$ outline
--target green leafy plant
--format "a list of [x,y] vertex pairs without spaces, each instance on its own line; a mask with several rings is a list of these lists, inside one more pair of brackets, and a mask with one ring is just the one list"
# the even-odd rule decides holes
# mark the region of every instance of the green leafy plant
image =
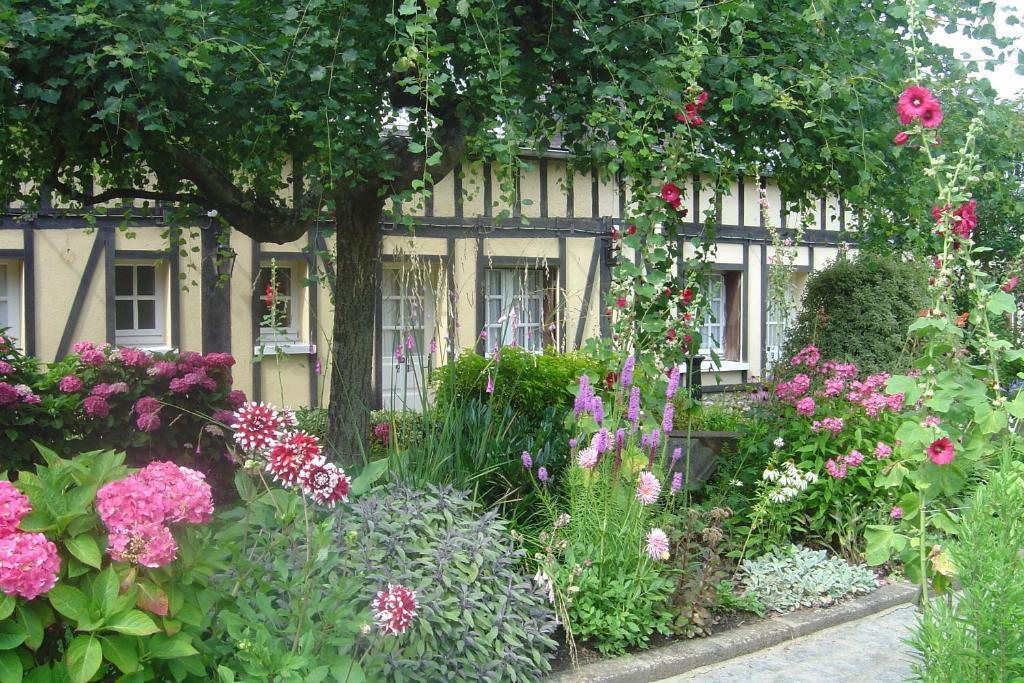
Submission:
[[416,591],[419,606],[416,618],[405,635],[381,643],[378,658],[367,663],[369,678],[397,681],[452,680],[539,680],[550,668],[549,658],[556,645],[552,637],[555,615],[537,586],[519,572],[524,554],[514,546],[506,525],[493,510],[485,513],[469,497],[446,486],[417,490],[400,485],[388,485],[363,498],[337,514],[344,580],[358,584],[360,597],[367,602],[387,583],[400,584]]
[[930,619],[919,620],[911,640],[921,659],[915,668],[923,681],[1015,681],[1024,678],[1024,587],[1020,580],[1024,564],[1024,466],[1020,462],[1006,462],[975,491],[961,520],[959,537],[949,546],[949,555],[960,589],[956,596],[950,595],[936,600]]
[[869,373],[904,369],[899,365],[908,360],[904,353],[907,329],[928,302],[928,272],[923,264],[885,255],[866,253],[850,256],[844,253],[829,265],[808,277],[796,323],[787,336],[783,357],[788,358],[811,343],[819,348],[824,357],[855,364],[863,371]]
[[675,406],[673,429],[677,431],[702,431],[733,432],[738,431],[745,418],[745,411],[735,406],[716,403],[708,405],[702,405],[696,408],[688,408],[692,402],[686,394],[681,393],[672,399]]
[[853,594],[870,592],[876,588],[876,579],[872,571],[861,565],[852,565],[837,557],[830,557],[825,550],[812,550],[796,545],[777,548],[758,558],[742,562],[737,573],[737,580],[743,591],[743,595],[754,598],[769,611],[786,612],[803,607],[812,607],[830,605],[836,600]]
[[64,460],[48,449],[39,447],[44,462],[33,472],[21,472],[17,486],[28,498],[32,508],[15,533],[44,534],[58,549],[61,566],[53,588],[31,601],[6,595],[0,602],[0,630],[4,635],[0,661],[0,677],[5,681],[85,683],[92,680],[172,681],[209,681],[209,671],[197,648],[210,624],[214,595],[208,584],[212,573],[222,566],[223,552],[202,542],[200,531],[176,528],[177,559],[158,568],[113,561],[104,552],[108,542],[107,532],[93,507],[98,489],[129,474],[123,455],[107,451],[86,453]]

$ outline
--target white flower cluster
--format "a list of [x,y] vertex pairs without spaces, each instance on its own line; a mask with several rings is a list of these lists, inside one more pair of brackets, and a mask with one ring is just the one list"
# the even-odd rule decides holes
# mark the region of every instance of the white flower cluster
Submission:
[[791,461],[787,461],[778,470],[771,467],[764,470],[762,477],[765,481],[772,484],[768,489],[766,494],[768,499],[775,503],[784,503],[793,499],[810,484],[817,482],[817,475],[811,471],[803,472]]

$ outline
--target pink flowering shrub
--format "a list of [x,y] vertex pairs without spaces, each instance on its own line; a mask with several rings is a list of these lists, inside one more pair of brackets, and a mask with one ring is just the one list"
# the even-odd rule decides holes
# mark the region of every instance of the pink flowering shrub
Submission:
[[111,449],[127,451],[131,461],[141,466],[153,459],[173,460],[205,472],[217,485],[218,493],[232,490],[228,483],[235,469],[226,457],[230,440],[222,418],[246,401],[243,393],[232,389],[231,368],[235,361],[228,353],[155,353],[135,348],[76,342],[72,353],[42,372],[37,360],[23,356],[8,340],[0,338],[0,425],[9,427],[0,431],[9,442],[5,446],[5,464],[24,465],[39,460],[32,440],[47,444],[56,449],[73,448],[78,451]]
[[825,360],[814,346],[807,346],[793,355],[787,364],[792,374],[768,386],[773,400],[762,410],[769,424],[763,436],[765,452],[771,452],[780,442],[782,455],[793,460],[803,470],[814,472],[821,482],[794,501],[788,514],[796,518],[795,529],[815,542],[840,548],[846,555],[857,559],[864,546],[864,535],[867,525],[886,519],[891,505],[878,495],[878,482],[886,480],[899,465],[891,457],[897,442],[896,433],[901,421],[905,402],[903,394],[887,394],[888,373],[861,375],[854,364]]
[[[10,672],[11,661],[18,662],[19,680],[52,680],[52,671],[61,671],[60,680],[79,681],[125,679],[148,681],[184,680],[174,672],[188,672],[194,680],[213,680],[217,674],[198,652],[213,617],[208,608],[214,599],[209,577],[223,565],[224,548],[198,542],[199,536],[190,526],[210,521],[213,514],[212,492],[200,473],[166,462],[155,462],[134,473],[125,466],[123,454],[106,451],[88,452],[69,460],[41,447],[44,464],[20,473],[16,485],[0,480],[0,632],[19,635],[18,642],[8,642],[0,659],[0,671]],[[168,653],[141,663],[141,653],[162,651]],[[116,648],[99,646],[110,639]]]

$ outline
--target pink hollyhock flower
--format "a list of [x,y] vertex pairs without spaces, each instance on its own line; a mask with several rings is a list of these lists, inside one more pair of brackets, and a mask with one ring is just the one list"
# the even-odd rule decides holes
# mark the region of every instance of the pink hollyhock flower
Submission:
[[1017,286],[1019,282],[1019,279],[1017,275],[1012,275],[1001,287],[1002,291],[1009,293],[1013,291]]
[[899,96],[896,107],[900,122],[904,125],[911,123],[914,119],[921,118],[932,105],[937,103],[931,91],[923,87],[914,85],[907,88]]
[[159,400],[153,397],[145,396],[138,399],[132,408],[137,415],[141,415],[158,412],[161,408],[161,404]]
[[663,200],[676,209],[681,205],[681,193],[679,188],[671,181],[667,181],[661,188],[661,196]]
[[864,456],[858,450],[854,449],[849,454],[845,456],[845,462],[850,466],[854,467],[858,466],[863,462]]
[[829,475],[836,479],[842,479],[846,477],[847,473],[847,464],[841,460],[840,462],[830,458],[826,463],[826,469]]
[[977,225],[976,206],[976,200],[972,198],[970,201],[963,204],[953,211],[953,216],[960,220],[954,221],[952,228],[953,234],[963,238],[969,238]]
[[657,477],[651,472],[643,471],[639,476],[636,491],[636,497],[643,505],[650,505],[654,503],[658,500],[661,490],[661,484]]
[[351,481],[342,468],[328,462],[321,456],[317,456],[305,464],[298,477],[298,483],[303,493],[318,503],[332,508],[339,502],[343,502],[347,499],[350,489]]
[[293,485],[298,482],[299,474],[306,465],[316,458],[321,455],[322,449],[318,439],[304,431],[298,431],[285,436],[271,446],[267,455],[266,469],[273,475],[274,479],[286,485]]
[[161,419],[158,412],[154,412],[150,413],[144,413],[136,417],[136,425],[137,429],[143,432],[152,432],[158,430],[162,424]]
[[927,452],[928,457],[937,465],[948,465],[954,458],[954,446],[951,440],[944,436],[937,439],[928,447]]
[[260,403],[247,403],[235,411],[235,421],[231,426],[234,431],[233,438],[240,446],[249,451],[256,451],[269,447],[277,441],[277,433],[283,429],[284,422],[279,412],[272,406]]
[[874,450],[875,457],[879,459],[886,459],[892,455],[892,448],[888,445],[883,442],[878,441]]
[[799,400],[796,405],[797,413],[801,415],[808,416],[813,414],[815,409],[815,404],[814,399],[808,396]]
[[9,481],[0,481],[0,538],[15,532],[22,519],[31,511],[31,506],[28,498],[14,487]]
[[87,416],[97,418],[103,418],[109,416],[109,405],[105,399],[99,396],[87,396],[84,400],[82,404],[83,409]]
[[584,469],[591,469],[597,464],[598,458],[598,451],[593,447],[588,447],[586,448],[580,449],[577,455],[577,462],[580,467]]
[[903,511],[901,507],[897,506],[893,506],[890,512],[890,517],[893,519],[898,520],[903,517]]
[[178,548],[177,544],[169,528],[161,524],[136,524],[114,529],[109,533],[107,553],[116,561],[130,563],[152,568],[164,566],[175,560]]
[[18,532],[0,539],[0,591],[7,595],[21,597],[27,600],[32,600],[52,589],[56,583],[60,567],[60,559],[56,546],[41,533],[22,533]]
[[895,145],[900,146],[904,145],[909,139],[909,135],[904,131],[899,131],[895,136],[893,141]]
[[374,619],[383,635],[400,635],[406,631],[416,614],[417,606],[416,592],[400,585],[394,585],[389,583],[386,590],[379,591],[373,603]]
[[922,113],[920,119],[923,127],[933,129],[940,126],[944,118],[943,111],[940,104],[936,101],[926,108]]
[[926,427],[935,428],[941,426],[941,420],[938,416],[932,415],[927,415],[922,421],[922,425]]
[[659,528],[652,528],[646,536],[646,551],[651,560],[665,560],[669,559],[669,541],[665,532]]
[[78,377],[74,375],[67,375],[58,382],[58,387],[61,392],[68,393],[76,392],[82,389],[84,385],[83,381]]

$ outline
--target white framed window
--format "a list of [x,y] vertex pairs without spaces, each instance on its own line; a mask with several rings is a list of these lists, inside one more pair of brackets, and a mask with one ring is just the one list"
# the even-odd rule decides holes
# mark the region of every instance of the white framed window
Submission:
[[701,341],[700,354],[708,354],[713,351],[719,354],[724,350],[727,317],[726,306],[726,292],[724,275],[720,273],[710,273],[706,282],[705,290],[708,306],[700,331]]
[[165,328],[166,305],[168,286],[168,274],[166,266],[155,261],[119,262],[115,263],[115,281],[114,285],[115,301],[115,340],[118,345],[128,345],[142,347],[162,347],[166,345]]
[[384,407],[388,409],[422,410],[424,402],[432,356],[429,350],[431,335],[436,334],[434,289],[428,274],[416,269],[397,267],[385,267],[382,272],[381,291],[382,310],[380,359],[382,374],[382,397]]
[[303,290],[299,278],[303,264],[296,262],[279,263],[275,262],[266,262],[261,265],[256,280],[255,314],[260,322],[260,344],[295,344],[301,341],[302,303]]
[[498,346],[515,345],[532,352],[542,352],[546,341],[546,319],[548,318],[549,296],[546,273],[539,269],[524,269],[498,268],[485,271],[484,303],[485,307],[486,352],[491,353]]
[[0,328],[7,328],[6,334],[18,341],[20,346],[21,336],[21,270],[19,262],[0,262]]
[[773,304],[769,297],[769,292],[765,292],[766,302],[765,306],[766,314],[765,367],[781,359],[784,345],[789,332],[795,323],[797,314],[796,295],[796,286],[794,282],[790,282],[785,292],[784,301]]

